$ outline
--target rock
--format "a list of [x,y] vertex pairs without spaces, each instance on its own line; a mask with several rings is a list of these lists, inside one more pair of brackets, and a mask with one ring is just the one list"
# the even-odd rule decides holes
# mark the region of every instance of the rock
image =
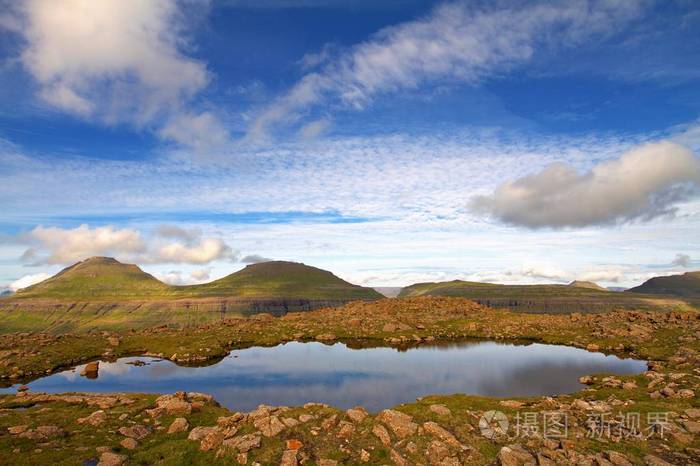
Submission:
[[139,444],[138,445],[138,441],[132,438],[124,438],[120,443],[121,446],[129,450],[133,450],[137,448]]
[[689,408],[684,411],[684,412],[687,416],[693,419],[695,419],[700,418],[700,408]]
[[499,402],[500,405],[508,408],[517,409],[524,407],[524,403],[514,400],[504,400]]
[[385,424],[400,438],[404,438],[415,433],[418,427],[416,423],[412,422],[412,417],[406,414],[391,409],[387,409],[380,412],[376,419]]
[[589,344],[586,346],[586,350],[595,352],[600,350],[600,346],[596,344]]
[[305,423],[314,419],[315,419],[315,416],[307,414],[303,414],[299,416],[299,420],[301,423]]
[[127,437],[132,438],[139,440],[143,439],[151,433],[151,429],[145,426],[139,424],[128,427],[122,427],[118,429],[119,433]]
[[97,466],[121,466],[126,460],[126,456],[117,454],[112,452],[105,452],[101,454],[99,462]]
[[436,464],[440,462],[450,454],[448,447],[442,442],[438,440],[435,440],[430,443],[426,452],[427,459],[429,460],[430,464]]
[[346,421],[341,421],[340,425],[341,427],[337,435],[340,438],[349,439],[351,438],[353,434],[355,429],[353,424]]
[[192,405],[180,396],[174,395],[165,395],[156,399],[156,406],[165,410],[166,413],[170,415],[177,415],[181,416],[186,415],[190,415],[192,411]]
[[436,423],[434,422],[426,422],[422,425],[425,431],[441,440],[450,445],[454,447],[461,448],[462,444],[458,441],[454,435]]
[[661,395],[669,398],[674,396],[675,394],[675,390],[672,388],[668,386],[660,390]]
[[520,445],[510,445],[502,447],[498,454],[498,460],[502,466],[520,466],[527,463],[535,464],[535,459],[533,455],[528,452]]
[[299,440],[295,439],[290,439],[286,440],[286,449],[289,450],[298,450],[302,448],[303,447],[303,443]]
[[694,434],[700,434],[700,422],[693,421],[689,420],[682,421],[683,426],[689,433]]
[[368,415],[367,411],[363,407],[359,406],[354,408],[348,409],[345,414],[354,422],[358,423],[363,421]]
[[378,424],[373,427],[372,433],[379,438],[383,445],[388,446],[391,444],[391,438],[387,430],[384,426]]
[[645,466],[672,466],[672,464],[667,462],[660,458],[656,456],[649,454],[643,458]]
[[386,323],[382,328],[382,332],[386,332],[388,333],[393,332],[397,330],[397,326],[396,325],[391,323]]
[[328,334],[320,334],[315,337],[317,341],[333,341],[337,339],[336,335],[331,333],[326,333]]
[[17,435],[27,431],[28,427],[27,425],[18,425],[16,426],[12,426],[7,428],[8,432],[12,435]]
[[360,460],[365,463],[370,461],[370,454],[367,450],[363,449],[362,449],[360,453]]
[[246,453],[253,449],[259,448],[261,444],[261,440],[260,436],[253,434],[244,435],[225,440],[224,439],[223,445],[225,448],[237,451],[242,453]]
[[84,376],[88,378],[93,378],[91,379],[97,378],[99,370],[99,363],[100,362],[96,361],[95,362],[91,362],[86,364],[80,374],[82,376]]
[[607,451],[605,454],[606,458],[615,466],[633,466],[633,463],[629,461],[627,457],[621,453],[613,451]]
[[108,340],[108,344],[111,346],[119,346],[120,342],[120,339],[117,337],[109,337]]
[[285,450],[282,455],[282,457],[280,462],[280,466],[297,466],[298,462],[297,461],[297,450]]
[[170,434],[181,432],[186,432],[189,428],[189,424],[186,418],[178,417],[173,421],[168,429],[167,433]]
[[29,387],[26,385],[22,385],[16,389],[18,390],[16,391],[21,392],[25,392],[29,390]]
[[390,457],[393,462],[398,466],[406,466],[407,464],[406,460],[394,449],[392,449],[394,448],[390,449]]
[[248,461],[248,453],[239,453],[236,457],[236,461],[240,464],[242,465],[246,465]]
[[107,418],[106,414],[103,410],[99,410],[94,412],[88,416],[84,418],[78,418],[77,421],[78,424],[88,424],[93,426],[97,426],[103,424]]
[[300,422],[293,418],[287,417],[285,417],[281,419],[285,426],[289,428],[297,426]]
[[633,381],[629,381],[622,384],[622,388],[625,390],[632,390],[638,388],[637,384]]
[[253,423],[256,428],[261,431],[263,435],[267,437],[271,437],[275,436],[284,430],[286,427],[279,419],[277,416],[268,416],[255,420]]
[[218,429],[215,427],[202,426],[198,426],[193,428],[190,432],[188,436],[188,440],[195,441],[200,441],[207,435],[211,432]]
[[429,406],[429,410],[432,412],[441,416],[446,416],[451,415],[451,411],[445,406],[441,404],[434,404]]
[[58,426],[50,425],[40,426],[36,427],[35,431],[41,439],[45,439],[53,437],[61,436],[62,437],[67,435],[66,431]]
[[587,385],[591,385],[595,383],[595,379],[591,376],[583,376],[578,379],[581,384]]
[[245,415],[237,412],[230,416],[217,418],[217,425],[221,427],[230,427],[234,426],[244,419],[245,419]]
[[224,439],[224,434],[217,429],[213,429],[213,430],[207,433],[202,439],[200,443],[200,451],[209,451],[217,448],[223,443]]
[[677,396],[677,397],[682,398],[686,398],[691,399],[695,397],[695,393],[693,390],[689,389],[682,389],[678,391]]
[[571,408],[574,409],[583,411],[587,411],[592,409],[592,408],[591,404],[581,399],[575,399],[571,404]]

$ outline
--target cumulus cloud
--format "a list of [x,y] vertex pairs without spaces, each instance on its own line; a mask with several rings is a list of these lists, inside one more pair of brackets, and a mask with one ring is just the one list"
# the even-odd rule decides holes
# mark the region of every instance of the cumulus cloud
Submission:
[[448,80],[474,84],[496,74],[505,72],[531,59],[544,41],[572,46],[593,37],[604,37],[640,14],[642,1],[613,2],[602,0],[579,2],[542,2],[531,4],[495,2],[488,8],[480,9],[467,2],[444,3],[426,17],[383,29],[366,41],[355,46],[320,68],[303,76],[296,85],[260,113],[250,127],[246,138],[251,141],[267,139],[270,126],[277,124],[291,124],[303,117],[308,108],[327,100],[355,109],[363,108],[378,94],[417,87],[423,83]]
[[178,286],[196,284],[205,282],[209,279],[210,275],[209,269],[198,269],[189,273],[189,275],[181,271],[175,270],[164,273],[155,273],[154,276],[161,281],[168,284]]
[[672,262],[672,265],[675,266],[687,268],[691,266],[691,258],[689,255],[680,253],[678,254],[677,254]]
[[688,149],[669,140],[638,146],[623,154],[619,159],[603,162],[593,167],[589,172],[581,174],[573,167],[564,163],[554,163],[540,172],[502,184],[492,195],[474,197],[470,205],[476,211],[489,214],[506,223],[531,228],[553,227],[558,228],[620,223],[638,220],[648,220],[661,216],[674,214],[675,205],[697,194],[700,184],[700,160]]
[[34,264],[71,264],[92,256],[111,256],[124,261],[150,264],[171,263],[205,264],[218,260],[235,260],[238,254],[220,238],[204,237],[199,229],[184,229],[170,225],[163,225],[156,229],[152,235],[145,237],[137,230],[126,228],[119,229],[112,226],[92,227],[84,224],[76,228],[70,229],[39,226],[19,236],[18,241],[31,245],[23,255],[23,259]]
[[32,274],[26,275],[8,285],[9,290],[13,292],[17,292],[19,290],[30,286],[43,281],[51,277],[52,275],[48,273],[38,273],[36,274]]
[[[193,98],[208,85],[210,76],[204,63],[186,56],[182,51],[188,47],[187,19],[195,11],[182,12],[183,4],[173,0],[100,0],[71,0],[58,2],[50,0],[28,0],[13,7],[15,21],[23,25],[12,29],[22,35],[25,43],[20,59],[25,68],[39,84],[41,100],[58,109],[88,119],[97,119],[106,124],[128,123],[140,128],[152,129],[163,138],[198,148],[207,143],[221,143],[227,134],[213,115],[207,112],[198,113],[187,109]],[[196,8],[201,11],[206,2],[197,2]]]
[[248,264],[252,264],[272,261],[273,259],[268,258],[258,255],[245,255],[241,260],[242,263]]

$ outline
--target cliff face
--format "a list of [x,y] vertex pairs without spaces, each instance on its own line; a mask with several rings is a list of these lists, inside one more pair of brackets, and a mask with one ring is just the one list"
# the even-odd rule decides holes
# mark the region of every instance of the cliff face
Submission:
[[309,311],[317,309],[340,306],[353,300],[286,299],[223,298],[199,298],[195,299],[132,301],[69,302],[61,300],[38,299],[0,302],[0,333],[9,333],[17,331],[43,331],[51,333],[97,330],[120,330],[141,329],[158,326],[181,327],[211,323],[230,318],[250,316],[263,313],[281,317],[289,312]]

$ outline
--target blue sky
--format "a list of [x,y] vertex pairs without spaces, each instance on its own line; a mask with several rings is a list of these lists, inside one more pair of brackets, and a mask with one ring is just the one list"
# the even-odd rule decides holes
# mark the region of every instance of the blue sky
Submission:
[[588,278],[612,287],[634,285],[653,275],[685,272],[700,266],[700,5],[692,1],[611,1],[547,2],[278,0],[180,1],[0,1],[0,286],[20,287],[50,275],[73,262],[92,255],[111,255],[137,264],[172,283],[200,282],[222,276],[261,258],[295,260],[326,268],[349,280],[368,285],[398,285],[456,278],[513,283],[563,282]]

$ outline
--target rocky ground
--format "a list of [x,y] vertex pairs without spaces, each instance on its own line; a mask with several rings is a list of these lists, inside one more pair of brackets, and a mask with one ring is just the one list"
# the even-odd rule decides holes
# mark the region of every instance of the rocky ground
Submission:
[[368,413],[361,407],[343,411],[319,403],[296,407],[260,407],[251,413],[232,413],[203,393],[177,393],[160,396],[129,394],[90,394],[50,395],[25,392],[0,397],[0,464],[189,464],[332,465],[336,464],[457,465],[462,464],[549,465],[700,464],[700,344],[700,315],[692,312],[639,312],[625,311],[588,315],[528,315],[489,309],[458,298],[419,298],[350,304],[342,307],[276,318],[269,316],[226,321],[219,325],[180,330],[163,328],[120,334],[63,335],[13,334],[0,337],[0,374],[9,384],[89,360],[136,354],[160,355],[181,363],[212,362],[232,348],[294,340],[349,341],[358,345],[415,345],[425,341],[477,337],[530,340],[570,345],[648,359],[650,370],[638,376],[620,377],[593,375],[582,380],[587,387],[574,395],[503,400],[462,395],[433,396],[377,413]]

